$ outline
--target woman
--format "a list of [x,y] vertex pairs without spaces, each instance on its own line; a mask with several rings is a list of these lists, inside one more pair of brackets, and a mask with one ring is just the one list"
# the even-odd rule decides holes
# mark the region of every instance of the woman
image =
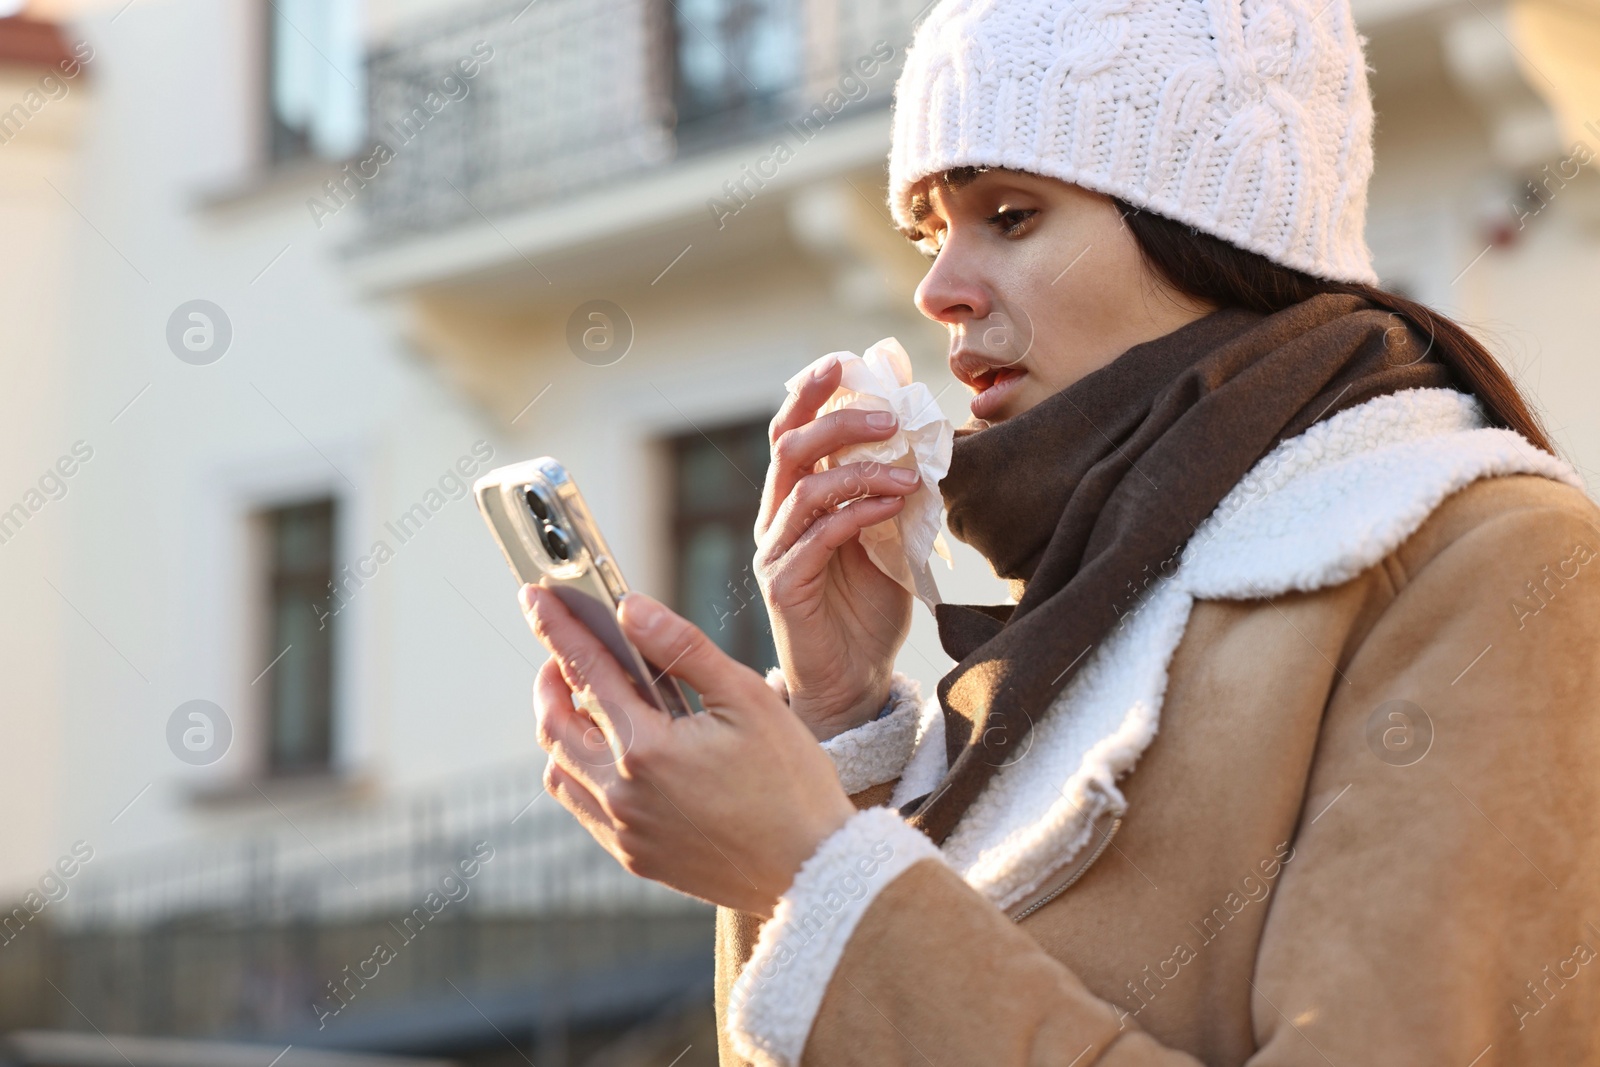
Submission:
[[523,605],[552,654],[535,685],[548,788],[631,870],[718,904],[718,999],[724,1064],[1577,1064],[1600,1054],[1599,778],[1587,766],[1600,738],[1600,515],[1498,365],[1457,325],[1377,288],[1362,234],[1372,119],[1362,53],[1346,3],[1038,0],[982,4],[946,1],[921,24],[896,93],[889,199],[897,221],[934,259],[915,302],[950,332],[952,372],[975,393],[941,485],[951,528],[1012,582],[1015,605],[938,607],[940,639],[957,663],[926,701],[892,664],[909,626],[911,595],[868,562],[856,534],[896,514],[916,480],[872,464],[817,470],[824,455],[895,432],[859,410],[815,415],[839,382],[838,366],[821,360],[776,416],[756,554],[781,661],[768,680],[730,661],[687,622],[638,593],[619,612],[640,650],[701,691],[710,714],[670,722],[638,701],[613,659],[551,596],[528,586]]

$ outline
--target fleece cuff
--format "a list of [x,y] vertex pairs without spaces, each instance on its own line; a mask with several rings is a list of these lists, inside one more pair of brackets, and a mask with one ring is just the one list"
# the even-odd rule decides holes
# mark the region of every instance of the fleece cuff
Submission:
[[881,891],[909,867],[923,859],[943,859],[940,850],[923,834],[909,826],[893,809],[880,807],[861,810],[829,837],[801,867],[788,891],[779,899],[772,918],[764,924],[750,958],[730,992],[727,1017],[731,1042],[742,1057],[759,1067],[791,1067],[798,1064],[825,991],[855,927]]
[[[853,795],[872,786],[891,781],[900,775],[910,757],[915,742],[921,704],[920,683],[896,670],[893,674],[887,703],[875,718],[822,742],[822,746],[833,762],[846,793]],[[773,667],[766,673],[767,684],[788,700],[787,686],[780,667]]]
[[916,737],[921,702],[919,682],[898,672],[894,672],[886,707],[878,717],[824,741],[821,745],[833,761],[841,783],[847,793],[853,795],[872,786],[895,779],[900,775],[910,757]]

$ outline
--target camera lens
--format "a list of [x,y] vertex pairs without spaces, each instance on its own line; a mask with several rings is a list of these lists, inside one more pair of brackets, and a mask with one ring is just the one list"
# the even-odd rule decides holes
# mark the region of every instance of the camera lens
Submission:
[[536,491],[530,486],[524,490],[524,496],[528,507],[535,517],[542,522],[548,522],[550,518],[550,513],[548,508]]
[[546,524],[541,531],[541,537],[546,547],[555,558],[565,561],[569,559],[570,542],[568,538],[559,528]]

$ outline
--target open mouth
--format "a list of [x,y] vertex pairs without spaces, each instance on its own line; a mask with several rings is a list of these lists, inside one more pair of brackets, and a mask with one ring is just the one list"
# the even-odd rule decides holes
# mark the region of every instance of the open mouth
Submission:
[[993,368],[973,377],[972,384],[979,391],[970,401],[969,407],[974,417],[982,419],[992,419],[1026,375],[1026,371],[1016,365]]

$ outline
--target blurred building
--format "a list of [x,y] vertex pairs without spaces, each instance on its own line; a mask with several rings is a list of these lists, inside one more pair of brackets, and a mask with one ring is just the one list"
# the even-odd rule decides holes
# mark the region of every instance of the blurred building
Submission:
[[[0,586],[11,606],[0,648],[10,704],[0,871],[19,903],[0,938],[0,1026],[318,1046],[506,1063],[711,1063],[709,909],[625,876],[540,790],[528,692],[541,652],[517,614],[512,583],[466,495],[473,477],[502,462],[551,453],[572,468],[633,585],[665,595],[746,663],[771,664],[771,637],[749,565],[770,420],[789,376],[819,354],[898,335],[951,418],[963,421],[965,395],[944,366],[942,336],[909,303],[924,263],[891,228],[882,199],[890,90],[921,3],[908,0],[54,0],[0,24],[0,220],[7,242],[0,510]],[[1385,281],[1474,325],[1540,399],[1561,445],[1589,476],[1600,467],[1593,340],[1600,325],[1600,6],[1590,0],[1357,0],[1381,119],[1369,235]],[[938,574],[948,600],[995,600],[1006,594],[976,555],[955,543],[956,571]],[[950,665],[921,611],[899,666],[930,686]]]

